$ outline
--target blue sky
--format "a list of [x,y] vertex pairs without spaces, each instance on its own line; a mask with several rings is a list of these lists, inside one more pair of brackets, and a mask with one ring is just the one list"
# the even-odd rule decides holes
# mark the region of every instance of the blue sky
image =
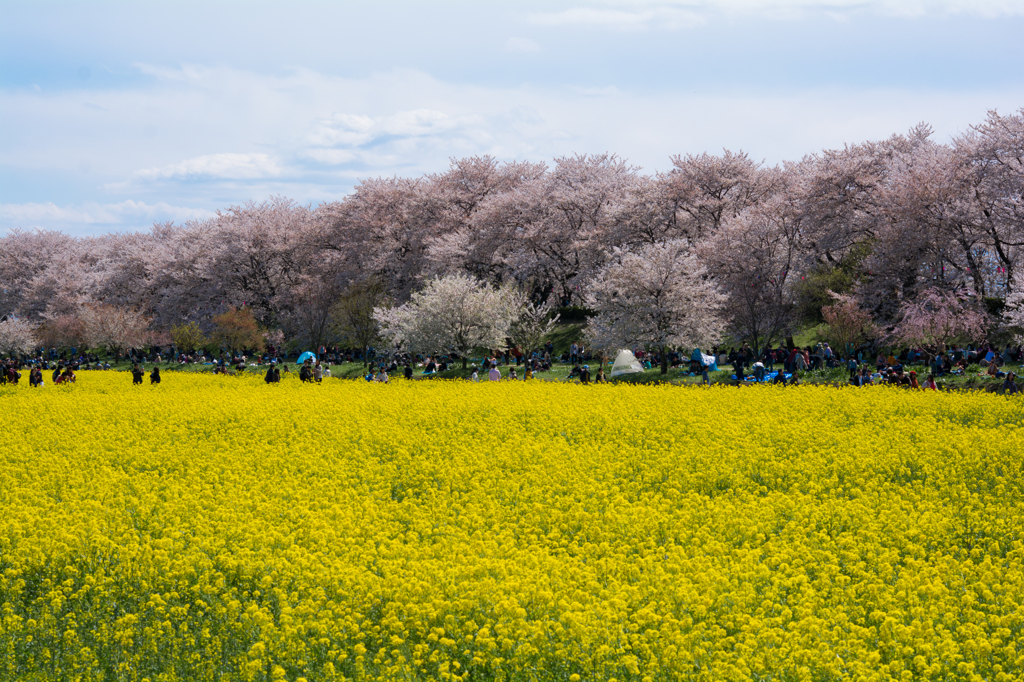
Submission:
[[154,221],[201,219],[219,208],[280,194],[311,205],[341,198],[362,178],[444,171],[451,157],[477,155],[546,161],[571,153],[615,152],[648,172],[669,169],[671,155],[741,149],[770,164],[862,140],[887,137],[925,120],[943,141],[981,121],[990,108],[1007,114],[1024,107],[1024,0],[757,0],[553,2],[61,2],[0,0],[0,234],[17,227],[55,229],[78,235],[149,229]]

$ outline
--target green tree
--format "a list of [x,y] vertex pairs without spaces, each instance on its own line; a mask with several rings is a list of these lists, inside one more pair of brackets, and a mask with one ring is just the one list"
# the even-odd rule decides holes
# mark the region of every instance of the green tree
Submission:
[[331,319],[337,332],[349,345],[361,348],[364,366],[368,363],[367,356],[368,348],[376,342],[379,337],[379,326],[374,316],[374,309],[387,305],[387,295],[383,283],[375,279],[370,279],[350,285],[331,309]]
[[170,333],[171,338],[176,348],[180,350],[190,351],[204,347],[209,341],[197,323],[192,322],[176,325],[171,328]]
[[802,279],[795,283],[794,288],[799,316],[806,322],[816,324],[825,322],[821,308],[832,306],[835,302],[832,293],[847,294],[851,292],[863,269],[862,264],[870,253],[871,245],[865,241],[854,245],[850,251],[840,261],[819,263],[809,269]]

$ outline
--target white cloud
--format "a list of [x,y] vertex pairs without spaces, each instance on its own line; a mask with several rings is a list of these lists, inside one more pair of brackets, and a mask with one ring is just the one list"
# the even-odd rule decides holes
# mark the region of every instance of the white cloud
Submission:
[[180,180],[196,178],[231,179],[254,179],[281,176],[282,170],[269,155],[261,153],[250,154],[223,153],[200,156],[165,166],[135,171],[134,177],[141,180],[164,180],[173,179]]
[[545,27],[588,26],[619,30],[676,29],[704,26],[715,14],[755,16],[759,15],[781,19],[797,19],[808,13],[821,12],[835,19],[842,19],[852,14],[870,14],[893,17],[908,17],[970,15],[986,18],[1010,16],[1024,16],[1024,0],[608,0],[604,2],[584,3],[568,9],[532,13],[527,16],[529,22]]
[[[481,85],[441,80],[419,71],[395,70],[349,79],[306,70],[269,75],[227,67],[187,68],[188,78],[171,69],[165,78],[135,89],[50,92],[0,90],[0,106],[8,126],[21,132],[0,140],[0,152],[7,168],[82,179],[76,196],[99,196],[96,203],[81,204],[41,188],[32,191],[55,203],[8,203],[0,209],[0,229],[41,226],[67,230],[144,229],[155,220],[184,220],[208,214],[193,206],[224,207],[281,193],[303,203],[337,199],[362,178],[380,175],[416,176],[445,170],[450,159],[483,154],[499,158],[543,161],[573,153],[615,152],[649,171],[668,169],[670,154],[741,149],[772,164],[850,142],[884,138],[924,120],[934,125],[940,141],[984,119],[987,109],[1015,112],[1024,100],[1022,86],[938,90],[859,87],[806,88],[768,93],[745,89],[700,90],[669,83],[662,89],[634,90],[622,84]],[[259,153],[211,153],[219,149],[255,150]],[[83,101],[97,102],[106,112],[81,107]]]
[[505,51],[517,53],[538,53],[544,50],[538,42],[530,38],[510,37],[505,44]]
[[661,28],[678,29],[704,25],[707,19],[700,14],[691,10],[666,7],[636,10],[609,9],[589,7],[578,7],[560,11],[535,13],[528,16],[530,22],[544,27],[585,26],[593,26],[618,30],[637,30],[650,28],[654,25]]
[[312,147],[301,152],[301,156],[328,165],[343,165],[357,161],[368,166],[378,166],[396,163],[402,155],[412,159],[426,146],[440,145],[460,138],[477,137],[486,123],[485,118],[477,115],[451,115],[445,112],[431,109],[415,109],[377,117],[352,114],[338,114],[316,123],[306,139]]
[[212,211],[202,208],[175,206],[162,202],[152,204],[131,200],[104,204],[93,202],[76,205],[59,206],[53,203],[12,203],[0,204],[0,226],[9,228],[42,229],[63,229],[73,231],[80,230],[82,226],[102,226],[114,229],[121,227],[132,230],[143,229],[154,222],[171,220],[177,222],[203,219],[214,215]]

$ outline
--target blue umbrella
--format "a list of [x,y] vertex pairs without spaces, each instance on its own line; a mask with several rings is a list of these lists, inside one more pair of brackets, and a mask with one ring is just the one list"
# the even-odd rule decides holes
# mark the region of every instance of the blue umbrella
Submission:
[[298,364],[301,364],[305,362],[305,360],[310,359],[314,362],[316,362],[316,357],[314,353],[307,351],[300,355],[297,361]]

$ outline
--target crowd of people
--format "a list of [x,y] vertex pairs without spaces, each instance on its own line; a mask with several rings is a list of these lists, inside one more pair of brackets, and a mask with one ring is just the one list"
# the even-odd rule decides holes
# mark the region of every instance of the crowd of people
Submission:
[[[868,344],[838,352],[824,342],[805,347],[768,347],[756,353],[749,344],[729,348],[713,347],[709,353],[670,351],[665,364],[691,376],[701,376],[703,383],[710,383],[708,358],[718,365],[732,365],[735,385],[758,383],[798,385],[804,372],[826,369],[846,368],[851,386],[885,384],[914,389],[938,390],[940,377],[965,375],[973,372],[1000,381],[997,390],[1011,395],[1020,391],[1015,368],[1024,362],[1024,348],[1007,344],[1001,350],[989,344],[976,347],[956,345],[944,350],[910,347],[898,351],[878,349]],[[572,343],[559,354],[551,342],[528,354],[516,347],[489,352],[479,363],[470,364],[470,381],[528,380],[560,363],[571,366],[564,380],[587,384],[607,382],[602,360],[581,343]],[[264,380],[268,383],[280,383],[282,374],[290,373],[284,350],[272,347],[263,352],[189,353],[170,347],[165,355],[160,349],[129,351],[125,358],[130,362],[133,384],[143,384],[148,363],[150,385],[161,383],[160,365],[171,366],[200,363],[219,374],[240,373],[252,368],[265,369]],[[75,383],[79,370],[110,370],[111,365],[94,354],[73,349],[43,350],[25,357],[13,357],[0,362],[0,384],[17,384],[26,369],[30,386],[43,386],[47,372],[53,385]],[[459,355],[424,355],[405,353],[382,353],[370,348],[365,354],[368,369],[362,377],[368,381],[388,383],[392,375],[433,377],[463,363]],[[362,360],[363,350],[320,346],[318,355],[306,354],[297,368],[301,382],[318,384],[331,376],[330,365]],[[646,369],[658,366],[663,359],[659,351],[632,350],[638,362]]]

